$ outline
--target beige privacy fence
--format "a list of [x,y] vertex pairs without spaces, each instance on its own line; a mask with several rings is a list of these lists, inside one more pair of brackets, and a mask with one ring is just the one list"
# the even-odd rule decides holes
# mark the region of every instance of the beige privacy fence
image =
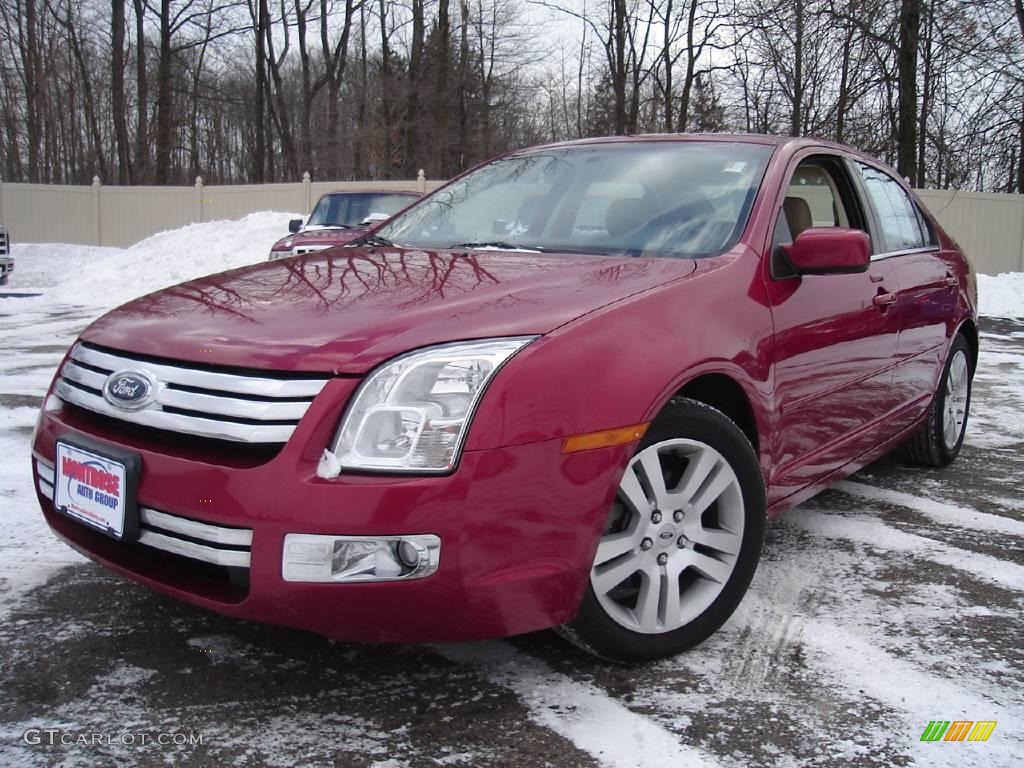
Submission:
[[[417,180],[372,182],[312,182],[306,173],[302,182],[255,185],[205,186],[199,178],[193,187],[133,187],[101,186],[97,178],[92,186],[62,186],[0,182],[0,223],[7,227],[13,242],[53,242],[97,245],[128,246],[152,234],[197,222],[236,219],[254,211],[269,210],[308,213],[318,197],[329,190],[392,190],[431,191],[445,182],[425,180],[421,171]],[[1007,271],[1024,271],[1024,196],[1008,194],[921,190],[917,194],[949,233],[964,247],[978,271],[991,274]]]
[[0,182],[0,224],[6,226],[13,242],[70,243],[126,247],[158,232],[180,228],[192,223],[236,219],[257,211],[277,211],[308,214],[320,195],[328,191],[393,190],[426,192],[436,188],[444,182],[426,180],[421,172],[417,180],[362,182],[313,182],[306,173],[301,183],[207,186],[198,177],[194,186],[102,186],[96,178],[91,186],[65,186]]

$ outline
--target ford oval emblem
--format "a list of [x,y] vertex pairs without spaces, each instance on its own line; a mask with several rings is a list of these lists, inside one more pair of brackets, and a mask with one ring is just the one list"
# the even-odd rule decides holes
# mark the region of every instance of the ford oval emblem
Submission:
[[157,388],[157,383],[153,376],[147,372],[134,370],[122,370],[110,374],[103,385],[103,396],[111,405],[124,410],[140,410],[151,404],[155,399]]

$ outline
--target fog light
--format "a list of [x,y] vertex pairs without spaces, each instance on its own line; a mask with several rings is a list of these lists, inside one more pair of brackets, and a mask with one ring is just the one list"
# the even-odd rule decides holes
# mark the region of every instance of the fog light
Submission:
[[410,540],[406,539],[401,541],[397,547],[397,552],[399,560],[404,567],[414,569],[420,564],[422,555],[420,546]]
[[440,538],[431,534],[386,537],[340,536],[305,534],[288,534],[285,538],[282,562],[282,577],[288,582],[357,582],[417,579],[433,574],[439,566]]

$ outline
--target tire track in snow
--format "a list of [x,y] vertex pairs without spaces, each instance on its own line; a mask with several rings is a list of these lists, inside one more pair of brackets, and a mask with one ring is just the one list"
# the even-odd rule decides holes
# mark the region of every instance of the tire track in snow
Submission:
[[1024,522],[1012,518],[990,513],[982,512],[973,508],[955,504],[945,500],[927,498],[900,491],[887,489],[847,480],[836,483],[831,489],[853,496],[872,501],[899,506],[918,512],[941,524],[1007,534],[1015,536],[1024,536]]
[[519,651],[504,641],[492,641],[479,643],[435,646],[435,650],[450,661],[475,667],[490,681],[515,693],[527,708],[534,722],[559,734],[603,764],[617,768],[713,768],[722,764],[705,752],[681,743],[675,735],[652,720],[635,712],[593,684],[573,679],[551,669],[540,660]]
[[865,516],[853,516],[824,512],[809,506],[802,506],[787,513],[787,521],[811,533],[833,539],[843,539],[882,549],[920,555],[940,564],[960,570],[1004,588],[1024,592],[1024,567],[985,554],[973,552],[945,544],[936,540],[902,531],[874,518]]
[[[936,757],[936,748],[969,747],[955,753],[943,752],[938,764],[964,766],[1017,766],[1024,747],[1019,726],[1024,714],[1024,707],[1018,703],[1005,703],[967,690],[959,681],[943,679],[926,672],[879,649],[877,645],[852,633],[849,626],[811,619],[802,623],[801,640],[807,650],[819,658],[817,666],[827,675],[837,679],[846,688],[860,691],[898,712],[904,713],[903,723],[908,743],[916,742],[930,720],[997,720],[1002,727],[997,726],[996,737],[981,745],[918,744],[919,749],[909,753],[915,765],[932,765]],[[969,748],[980,745],[983,750]]]

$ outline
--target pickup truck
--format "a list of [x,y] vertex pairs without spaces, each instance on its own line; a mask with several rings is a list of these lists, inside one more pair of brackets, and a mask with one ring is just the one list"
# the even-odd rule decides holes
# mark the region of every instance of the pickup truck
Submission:
[[322,250],[347,243],[366,233],[369,228],[386,220],[418,199],[419,195],[415,192],[367,190],[356,192],[333,192],[325,194],[318,201],[307,221],[295,218],[289,222],[290,235],[276,242],[271,248],[269,260],[273,260]]

